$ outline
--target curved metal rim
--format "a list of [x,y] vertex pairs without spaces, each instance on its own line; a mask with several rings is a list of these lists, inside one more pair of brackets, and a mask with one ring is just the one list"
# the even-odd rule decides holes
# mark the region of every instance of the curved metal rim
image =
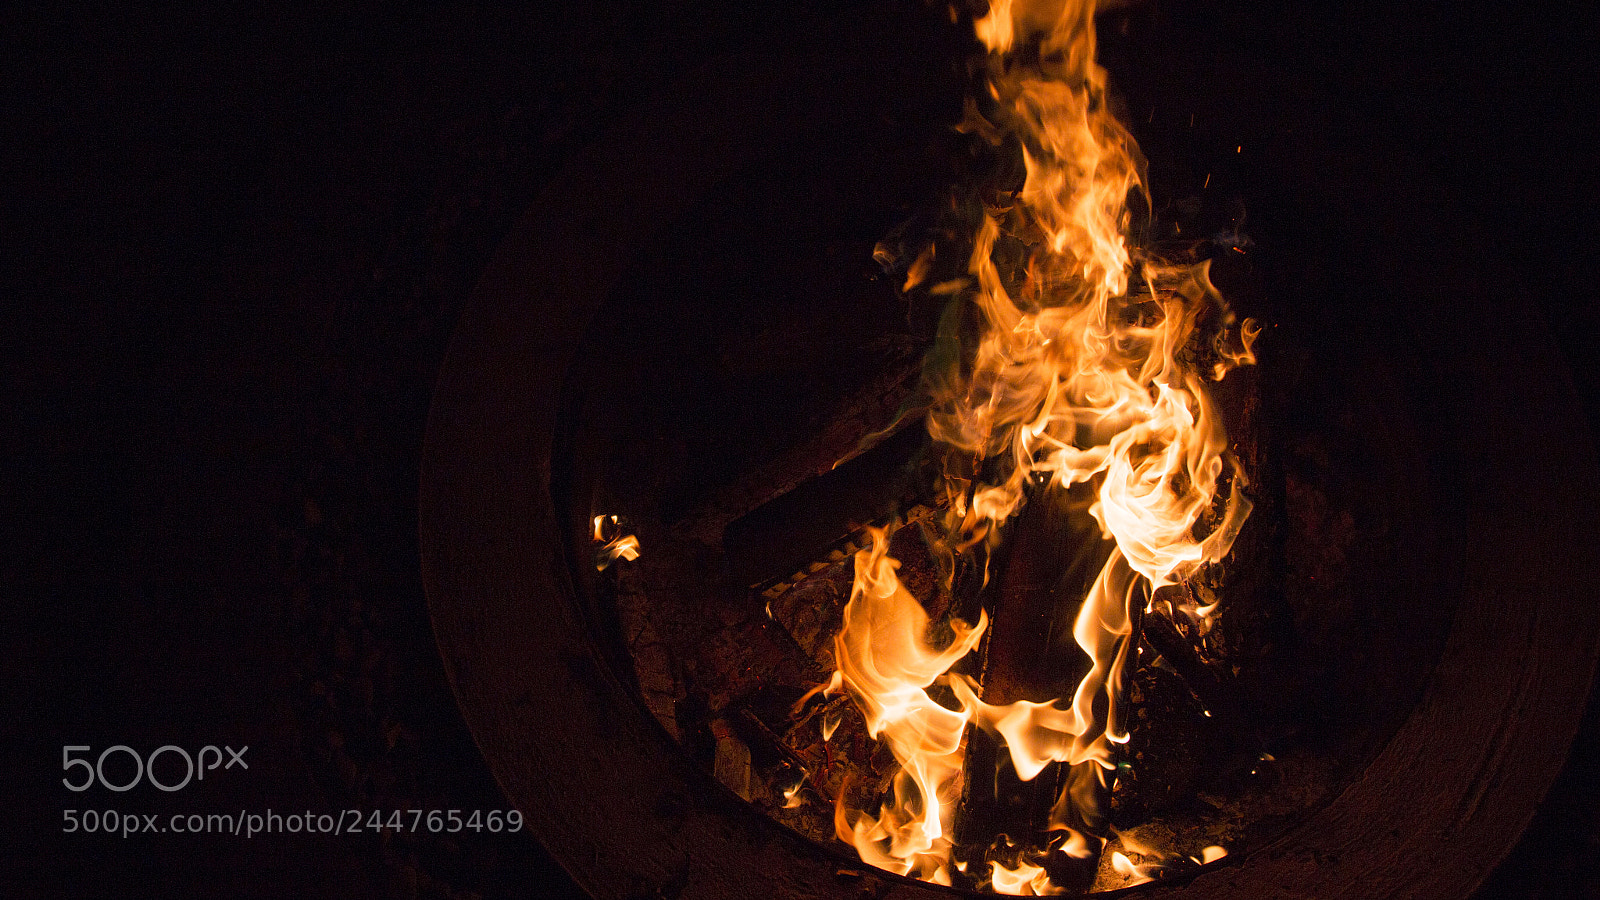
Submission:
[[[436,388],[423,455],[420,525],[424,583],[439,646],[460,707],[496,778],[550,852],[595,896],[797,897],[945,895],[942,889],[876,873],[842,876],[835,860],[753,810],[711,790],[606,666],[575,609],[550,494],[550,455],[562,382],[592,313],[611,292],[631,248],[721,178],[735,173],[765,144],[802,132],[810,110],[846,81],[795,76],[866,58],[887,23],[851,20],[798,37],[778,58],[721,59],[685,81],[696,90],[668,92],[600,142],[561,176],[500,246],[461,319]],[[1417,311],[1442,358],[1432,362],[1459,377],[1453,397],[1470,428],[1463,453],[1474,464],[1465,597],[1442,660],[1422,702],[1366,773],[1339,798],[1274,845],[1177,885],[1150,885],[1148,896],[1227,897],[1461,896],[1472,890],[1511,846],[1556,777],[1583,710],[1600,647],[1600,610],[1584,599],[1588,574],[1600,569],[1594,542],[1548,543],[1548,534],[1586,534],[1600,494],[1600,470],[1559,359],[1543,338],[1530,301],[1501,297],[1501,308],[1439,303]],[[1494,332],[1495,354],[1457,357]],[[1527,446],[1547,453],[1530,464]]]

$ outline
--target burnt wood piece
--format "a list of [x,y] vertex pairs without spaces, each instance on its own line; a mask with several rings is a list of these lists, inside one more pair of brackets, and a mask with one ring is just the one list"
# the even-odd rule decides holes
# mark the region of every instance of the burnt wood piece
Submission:
[[1005,704],[1020,700],[1040,702],[1070,695],[1087,668],[1088,660],[1072,638],[1072,627],[1081,600],[1103,564],[1111,545],[1100,537],[1098,526],[1086,513],[1088,493],[1075,490],[1065,498],[1056,490],[1035,491],[1009,528],[1008,547],[988,604],[991,621],[983,651],[982,696],[989,703]]
[[[739,734],[757,754],[765,753],[777,756],[799,771],[810,786],[830,805],[835,801],[832,791],[814,771],[815,765],[784,742],[782,738],[757,715],[749,709],[741,708],[733,711],[732,716]],[[758,757],[758,764],[768,762]]]
[[816,664],[820,672],[831,673],[836,667],[833,650],[835,636],[841,627],[843,610],[851,595],[853,580],[853,557],[841,553],[841,558],[828,563],[787,587],[765,603],[766,612]]
[[904,474],[927,442],[926,432],[913,420],[869,450],[728,524],[723,535],[725,577],[737,585],[755,585],[766,579],[801,568],[826,551],[830,545],[866,524],[887,519],[904,498],[908,482]]
[[[1153,818],[1185,804],[1192,805],[1207,773],[1207,764],[1215,755],[1214,748],[1220,740],[1216,718],[1206,716],[1201,702],[1169,665],[1145,664],[1132,674],[1129,690],[1129,742],[1121,748],[1109,819],[1118,832],[1148,824]],[[1144,663],[1156,654],[1146,652]],[[1223,843],[1218,839],[1204,843]]]
[[1206,709],[1223,722],[1234,723],[1243,719],[1240,698],[1221,677],[1200,658],[1191,641],[1182,635],[1168,616],[1159,611],[1143,618],[1142,637],[1168,664]]
[[878,370],[838,399],[837,408],[819,418],[815,427],[793,445],[730,476],[733,480],[702,495],[685,514],[675,517],[671,527],[710,546],[721,546],[724,531],[733,521],[852,460],[920,418],[917,389],[923,344],[913,337],[892,333],[880,337],[871,355]]
[[710,710],[720,710],[765,691],[784,690],[796,697],[828,674],[794,644],[789,633],[766,615],[761,604],[741,592],[718,593],[702,589],[712,578],[706,555],[694,544],[665,530],[645,533],[646,552],[639,559],[609,570],[596,580],[596,593],[617,611],[634,672],[646,704],[671,734],[677,731],[679,715],[674,703],[692,691],[702,692]]

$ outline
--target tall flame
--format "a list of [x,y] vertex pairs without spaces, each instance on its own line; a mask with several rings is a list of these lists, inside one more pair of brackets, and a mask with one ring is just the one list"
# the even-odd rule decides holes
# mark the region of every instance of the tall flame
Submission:
[[[1002,525],[1025,505],[1029,490],[1063,491],[1081,482],[1095,493],[1089,512],[1114,547],[1077,612],[1072,635],[1091,663],[1068,706],[1020,701],[998,706],[983,702],[980,686],[948,669],[977,645],[987,623],[951,623],[955,638],[941,649],[928,642],[929,616],[898,579],[883,530],[856,556],[855,585],[836,644],[838,667],[829,690],[846,690],[902,768],[877,815],[839,803],[837,830],[870,864],[949,884],[952,821],[960,788],[965,728],[972,724],[1003,740],[1019,778],[1030,780],[1054,762],[1076,766],[1052,814],[1051,827],[1068,832],[1067,847],[1086,848],[1089,842],[1068,823],[1097,821],[1096,795],[1114,768],[1115,744],[1127,741],[1121,702],[1139,606],[1155,588],[1178,583],[1226,555],[1250,510],[1244,473],[1229,452],[1227,434],[1205,383],[1253,361],[1254,322],[1238,322],[1209,279],[1207,265],[1171,266],[1129,247],[1130,193],[1147,201],[1138,146],[1107,106],[1105,71],[1096,63],[1092,0],[996,0],[974,30],[989,52],[986,110],[969,100],[964,128],[999,145],[1008,135],[1020,142],[1026,180],[1005,203],[987,205],[971,238],[970,288],[956,295],[924,372],[930,436],[961,462],[945,474],[945,536],[958,552],[983,552],[1000,542]],[[992,872],[997,891],[1044,893],[1050,887],[1041,867],[1021,863]],[[1002,265],[1001,242],[1027,245],[1026,266]],[[947,684],[957,709],[935,702],[927,688]]]

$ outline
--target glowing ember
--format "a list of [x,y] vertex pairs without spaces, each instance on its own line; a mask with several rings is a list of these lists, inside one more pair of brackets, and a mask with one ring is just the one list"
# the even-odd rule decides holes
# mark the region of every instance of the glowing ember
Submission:
[[[1018,777],[1027,782],[1056,762],[1073,767],[1050,815],[1054,853],[1080,859],[1097,856],[1105,836],[1082,833],[1105,818],[1098,806],[1115,768],[1116,745],[1128,739],[1122,703],[1137,619],[1156,588],[1179,583],[1227,554],[1250,509],[1243,476],[1205,383],[1253,361],[1254,322],[1239,324],[1209,280],[1206,266],[1169,266],[1129,246],[1129,193],[1143,196],[1142,160],[1133,138],[1108,110],[1104,71],[1094,62],[1093,2],[998,0],[974,29],[989,51],[987,99],[969,102],[964,129],[999,145],[1009,137],[1019,141],[1027,178],[1008,204],[986,206],[969,241],[968,278],[936,286],[953,304],[924,369],[929,434],[946,451],[944,549],[984,565],[1006,522],[1028,502],[1029,494],[1084,485],[1095,497],[1087,512],[1114,546],[1078,608],[1071,635],[1090,662],[1070,701],[985,703],[979,683],[949,669],[979,644],[987,623],[950,620],[944,641],[933,640],[928,612],[898,580],[886,529],[855,556],[855,584],[834,649],[838,668],[826,690],[848,692],[875,737],[887,742],[900,768],[876,813],[838,799],[836,830],[869,864],[949,885],[953,823],[961,789],[966,728],[975,725],[1003,742]],[[992,866],[989,883],[999,893],[1042,894],[1058,890],[1038,860]],[[1218,609],[1186,601],[1174,609],[1204,634]],[[1160,869],[1116,853],[1112,863],[1120,874],[1145,881]],[[930,277],[932,247],[911,266],[906,289]],[[1025,264],[1006,264],[1002,245],[1027,247]],[[936,684],[948,688],[944,704],[928,693]],[[1226,852],[1208,847],[1202,863]]]

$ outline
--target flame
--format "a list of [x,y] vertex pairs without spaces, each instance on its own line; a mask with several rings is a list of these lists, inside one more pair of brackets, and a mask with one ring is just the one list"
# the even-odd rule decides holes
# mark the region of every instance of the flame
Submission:
[[1010,868],[997,861],[992,863],[991,884],[997,894],[1019,896],[1043,896],[1062,893],[1062,889],[1053,885],[1043,867],[1020,860],[1016,868]]
[[1211,845],[1204,848],[1200,857],[1193,858],[1202,865],[1209,864],[1228,855],[1228,851],[1223,847],[1216,845]]
[[620,518],[614,515],[598,515],[592,518],[592,541],[603,544],[596,549],[596,569],[603,571],[619,558],[631,561],[636,560],[640,554],[640,543],[638,538],[622,530]]
[[830,741],[842,720],[842,709],[835,707],[824,712],[820,729],[820,734],[824,742]]
[[[1254,359],[1255,322],[1239,323],[1209,280],[1207,265],[1173,266],[1129,247],[1130,194],[1145,198],[1141,155],[1133,138],[1109,111],[1104,70],[1094,61],[1093,1],[994,0],[973,28],[989,52],[986,108],[969,98],[963,129],[998,144],[1008,134],[1020,142],[1026,179],[1014,196],[984,208],[967,257],[970,279],[941,283],[953,302],[924,370],[929,435],[947,451],[945,534],[952,552],[985,554],[1001,540],[1001,526],[1027,504],[1029,492],[1085,485],[1095,494],[1088,511],[1114,548],[1078,609],[1071,634],[1091,664],[1065,709],[1056,702],[984,703],[978,685],[948,669],[977,645],[987,623],[951,622],[954,639],[940,648],[928,641],[929,616],[898,579],[886,532],[877,528],[855,559],[855,584],[836,643],[837,670],[828,691],[846,691],[867,719],[870,734],[887,742],[901,768],[877,815],[838,801],[837,832],[874,866],[949,884],[951,826],[962,775],[964,730],[970,723],[1003,740],[1019,778],[1029,781],[1054,762],[1074,767],[1052,812],[1051,828],[1068,831],[1071,856],[1090,857],[1099,850],[1067,823],[1101,821],[1096,805],[1127,732],[1122,704],[1137,613],[1157,588],[1177,584],[1226,555],[1252,507],[1243,492],[1247,483],[1206,385]],[[1017,869],[994,864],[990,883],[1003,893],[1042,893],[1053,887],[1042,868],[1021,861]],[[1001,270],[999,244],[1028,246],[1026,266]],[[907,279],[907,289],[928,278],[935,256],[930,248],[918,257]],[[1149,879],[1144,869],[1117,852],[1112,863],[1125,876]],[[1182,610],[1206,628],[1217,607],[1189,604]],[[947,685],[959,708],[939,704],[926,691],[937,682]]]
[[885,529],[869,528],[870,545],[856,553],[853,593],[843,612],[843,625],[834,642],[838,666],[828,692],[847,691],[866,719],[869,735],[886,741],[900,767],[892,782],[892,796],[878,816],[847,808],[842,795],[835,815],[839,837],[855,846],[865,861],[891,871],[949,884],[949,833],[959,795],[963,753],[961,742],[969,716],[939,704],[926,692],[955,662],[975,648],[988,622],[982,615],[975,626],[952,620],[953,640],[941,649],[929,641],[930,617],[897,578],[898,562],[888,555],[889,535]]
[[1078,859],[1088,859],[1094,857],[1103,845],[1103,840],[1086,835],[1076,829],[1066,828],[1067,840],[1060,849],[1069,856]]
[[800,793],[804,783],[802,775],[802,780],[791,787],[786,789],[782,792],[784,799],[783,809],[793,809],[804,805],[805,799]]
[[[1123,852],[1113,851],[1111,859],[1113,871],[1127,879],[1123,886],[1136,885],[1163,877],[1175,868],[1183,868],[1174,864],[1185,858],[1179,854],[1165,852],[1147,844],[1128,832],[1119,831],[1116,836],[1124,849],[1140,856],[1146,862],[1136,863]],[[1202,849],[1200,854],[1186,857],[1187,861],[1199,865],[1207,865],[1228,855],[1228,851],[1221,846],[1211,845]]]
[[1133,863],[1129,857],[1119,851],[1114,851],[1112,855],[1112,866],[1114,871],[1128,879],[1128,886],[1145,883],[1153,880],[1158,872],[1159,866],[1140,865]]

